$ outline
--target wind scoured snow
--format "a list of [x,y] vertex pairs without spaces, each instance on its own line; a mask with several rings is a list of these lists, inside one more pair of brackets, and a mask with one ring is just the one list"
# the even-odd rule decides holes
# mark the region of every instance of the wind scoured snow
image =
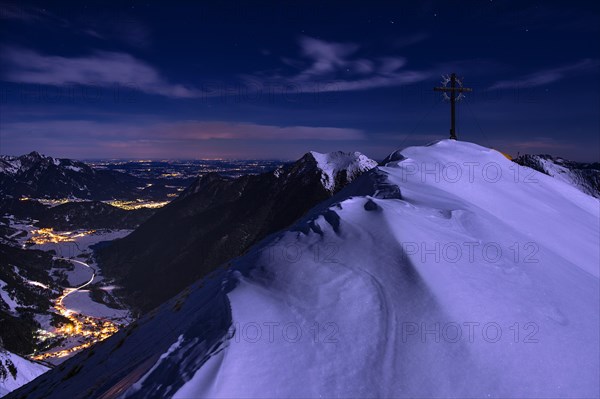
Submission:
[[8,360],[13,363],[17,370],[16,377],[13,377],[9,372],[5,380],[0,378],[0,397],[5,395],[34,379],[48,370],[48,368],[42,365],[27,360],[15,354],[5,351],[0,351],[0,363],[4,364]]
[[283,233],[253,264],[254,270],[228,294],[236,333],[222,353],[210,359],[174,397],[447,397],[586,397],[598,394],[599,266],[598,200],[538,172],[531,176],[496,151],[468,143],[445,140],[428,147],[414,147],[401,151],[404,159],[377,170],[399,186],[403,199],[380,199],[367,196],[346,198],[323,215],[316,217],[310,230]]
[[352,181],[356,176],[377,166],[377,162],[367,157],[359,152],[346,153],[341,151],[328,153],[320,153],[312,151],[310,153],[317,163],[318,168],[322,171],[322,181],[323,185],[327,190],[332,191],[335,186],[337,175],[344,170],[348,181]]

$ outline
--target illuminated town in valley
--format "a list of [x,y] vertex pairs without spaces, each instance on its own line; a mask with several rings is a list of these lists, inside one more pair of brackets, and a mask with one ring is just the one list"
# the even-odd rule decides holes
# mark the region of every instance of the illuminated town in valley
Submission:
[[66,318],[70,322],[64,323],[59,327],[50,332],[43,330],[39,332],[42,343],[48,339],[59,337],[63,339],[71,345],[67,348],[57,350],[53,348],[45,352],[33,354],[30,359],[39,361],[43,360],[48,361],[52,359],[60,359],[74,354],[82,350],[91,346],[95,343],[104,340],[117,332],[120,326],[113,321],[82,315],[66,308],[62,303],[64,298],[76,290],[68,288],[64,290],[62,295],[55,300],[53,308],[57,313]]
[[[101,303],[94,302],[88,289],[93,285],[100,290],[111,288],[109,282],[100,276],[96,265],[86,263],[91,254],[90,246],[102,241],[122,237],[128,234],[130,230],[86,230],[58,231],[51,228],[38,228],[25,221],[10,219],[10,227],[20,232],[18,241],[20,247],[30,249],[39,249],[50,252],[55,260],[63,262],[62,268],[54,269],[61,281],[69,282],[69,286],[62,286],[58,295],[51,295],[51,307],[46,311],[57,316],[57,322],[52,324],[43,321],[45,316],[40,315],[40,327],[36,330],[35,335],[40,349],[29,355],[30,359],[57,365],[67,358],[109,337],[131,322],[132,318],[126,309],[111,309]],[[28,283],[50,293],[53,289],[42,283],[28,280]],[[105,315],[95,314],[98,308],[103,309]],[[66,265],[72,265],[65,269]]]
[[42,228],[38,229],[31,230],[31,237],[29,243],[37,245],[41,245],[51,243],[74,242],[78,239],[89,235],[95,233],[95,230],[85,231],[61,232],[55,232],[53,228]]
[[[111,280],[104,277],[94,260],[92,246],[98,243],[123,237],[130,233],[132,229],[80,228],[66,214],[57,218],[70,229],[47,226],[41,227],[36,219],[20,219],[8,214],[0,222],[0,226],[10,230],[8,244],[14,243],[24,250],[37,250],[48,251],[56,261],[62,262],[62,267],[52,269],[52,277],[55,281],[54,288],[36,281],[28,280],[29,285],[38,287],[49,296],[51,307],[34,317],[39,325],[34,335],[38,347],[28,356],[31,360],[55,365],[98,342],[106,339],[134,320],[128,309],[111,293],[116,289]],[[99,199],[102,203],[127,212],[143,211],[153,212],[167,205],[181,193],[186,186],[204,173],[217,172],[232,179],[243,174],[272,170],[281,165],[282,161],[238,161],[220,160],[182,161],[120,160],[116,161],[89,161],[88,165],[98,171],[107,170],[132,176],[144,183],[134,188],[133,194],[139,198],[123,198]],[[58,212],[63,207],[73,203],[89,207],[92,217],[95,209],[89,199],[71,195],[60,197],[21,195],[18,202],[24,206],[43,206],[46,210]],[[103,303],[97,302],[102,296],[109,296],[111,304],[120,308],[112,308]],[[150,196],[145,192],[156,189],[160,190]],[[48,317],[57,319],[50,323]],[[96,292],[96,296],[91,295],[92,290]]]

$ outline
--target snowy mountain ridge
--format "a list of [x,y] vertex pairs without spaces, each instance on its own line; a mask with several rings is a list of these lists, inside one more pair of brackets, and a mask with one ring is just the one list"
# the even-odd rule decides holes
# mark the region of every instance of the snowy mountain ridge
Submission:
[[577,188],[587,194],[600,198],[600,163],[582,163],[570,161],[559,157],[554,157],[550,155],[523,155],[515,159],[514,161],[523,166],[527,166],[540,172],[561,180]]
[[[275,177],[280,178],[291,178],[300,177],[305,178],[314,173],[318,173],[323,187],[332,194],[338,191],[361,174],[377,166],[377,162],[371,159],[359,152],[344,152],[340,151],[327,153],[321,153],[312,151],[305,154],[297,161],[291,164],[285,165],[278,168],[272,172]],[[190,187],[189,186],[181,196],[183,198],[191,194],[196,194],[205,187],[218,180],[229,180],[217,173],[209,173],[199,177]]]
[[318,169],[321,171],[323,187],[332,192],[336,191],[336,182],[342,179],[351,182],[359,175],[377,166],[377,162],[367,157],[359,152],[345,153],[340,151],[328,153],[319,153],[311,150],[310,154],[317,164]]
[[0,194],[7,198],[20,198],[24,197],[35,198],[58,199],[66,198],[77,199],[92,199],[97,200],[124,199],[153,198],[157,196],[162,199],[166,194],[162,191],[170,191],[163,187],[147,187],[147,181],[128,174],[110,170],[95,169],[83,162],[67,159],[61,159],[43,155],[35,151],[18,157],[4,155],[0,156]]
[[405,148],[385,164],[361,175],[333,198],[316,207],[291,228],[270,236],[217,272],[197,282],[134,325],[67,362],[9,396],[134,398],[337,397],[591,397],[598,394],[600,366],[598,356],[600,251],[599,247],[600,201],[559,180],[516,164],[496,151],[470,143],[444,140],[430,146]]
[[10,175],[16,175],[23,174],[34,168],[44,169],[51,165],[68,169],[72,171],[79,172],[94,173],[93,169],[84,163],[67,159],[61,159],[43,155],[35,151],[32,152],[21,156],[16,156],[0,155],[0,173],[4,173]]
[[[105,273],[117,279],[122,289],[121,293],[133,307],[138,307],[145,311],[151,310],[185,288],[189,283],[210,273],[228,260],[241,255],[266,236],[288,227],[295,222],[314,206],[330,198],[363,173],[377,164],[360,153],[348,153],[338,152],[329,154],[308,153],[295,162],[285,164],[273,171],[231,178],[212,172],[201,175],[177,198],[164,208],[159,210],[128,237],[95,253]],[[154,273],[145,272],[150,268]]]

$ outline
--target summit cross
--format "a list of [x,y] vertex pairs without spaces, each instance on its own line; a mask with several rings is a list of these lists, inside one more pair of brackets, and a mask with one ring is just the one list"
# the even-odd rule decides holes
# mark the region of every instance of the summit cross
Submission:
[[445,76],[442,82],[443,86],[439,87],[434,87],[434,91],[442,92],[445,99],[450,101],[451,109],[451,118],[450,139],[458,140],[457,139],[455,126],[456,118],[455,114],[456,102],[464,97],[462,93],[467,92],[472,92],[472,89],[463,87],[461,78],[460,80],[454,72],[449,76]]

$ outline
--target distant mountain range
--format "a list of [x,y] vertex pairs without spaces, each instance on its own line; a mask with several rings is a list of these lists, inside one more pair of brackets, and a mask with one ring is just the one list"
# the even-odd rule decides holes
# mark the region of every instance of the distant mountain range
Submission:
[[540,172],[565,182],[588,194],[600,199],[600,163],[584,163],[571,161],[558,157],[554,157],[550,155],[523,155],[513,160],[518,164],[529,167]]
[[177,293],[190,283],[208,274],[224,262],[242,254],[254,244],[268,235],[288,226],[317,204],[329,198],[361,174],[375,167],[378,163],[357,152],[321,154],[311,151],[293,164],[285,165],[272,172],[229,179],[212,172],[199,178],[175,200],[157,212],[130,235],[98,250],[96,254],[104,274],[117,278],[126,298],[134,306],[145,311],[153,308]]
[[10,196],[17,198],[23,197],[44,198],[74,198],[96,200],[125,199],[131,200],[140,199],[165,199],[169,193],[175,193],[176,189],[160,185],[151,184],[146,180],[128,174],[110,170],[97,170],[82,162],[66,159],[60,159],[42,155],[37,152],[33,152],[17,157],[0,155],[0,193],[3,197]]

